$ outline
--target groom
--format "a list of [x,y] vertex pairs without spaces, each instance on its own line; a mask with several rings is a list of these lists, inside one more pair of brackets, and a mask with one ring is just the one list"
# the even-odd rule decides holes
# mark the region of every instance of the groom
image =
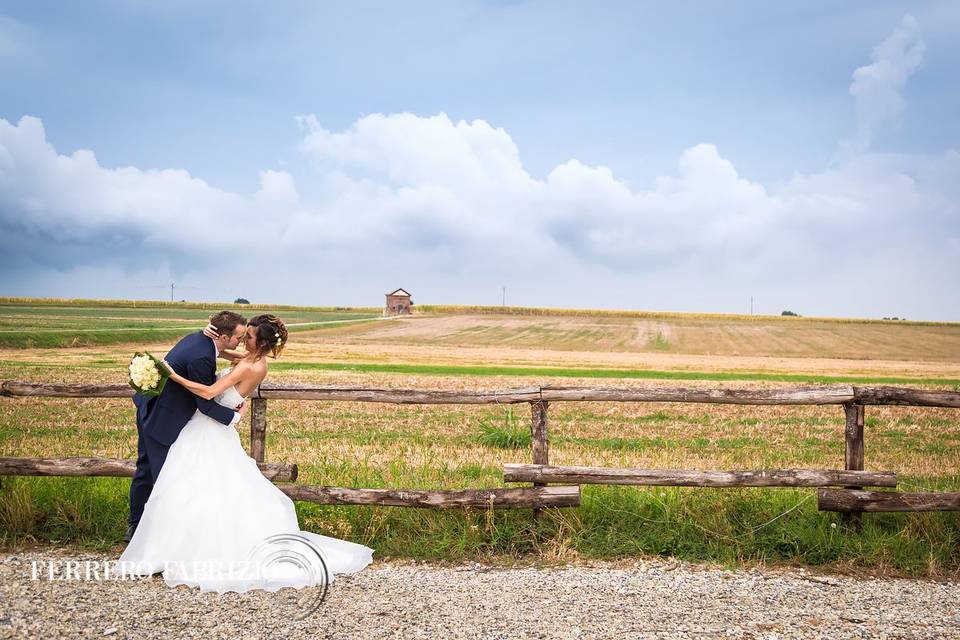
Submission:
[[[168,450],[197,409],[225,425],[232,426],[239,421],[246,409],[243,404],[234,411],[193,394],[179,384],[168,382],[159,396],[146,396],[134,394],[138,435],[138,457],[130,491],[130,512],[127,530],[123,538],[127,543],[131,540],[165,460]],[[165,357],[166,362],[179,374],[193,381],[208,385],[215,383],[215,361],[222,349],[235,349],[246,332],[246,320],[238,314],[230,311],[221,311],[210,318],[210,323],[216,330],[219,337],[209,338],[199,331],[183,337]]]

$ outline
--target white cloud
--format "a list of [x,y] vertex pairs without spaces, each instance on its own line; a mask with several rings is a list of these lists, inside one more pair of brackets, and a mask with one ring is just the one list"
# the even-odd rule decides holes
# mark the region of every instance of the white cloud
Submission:
[[0,118],[0,203],[3,207],[0,222],[27,234],[62,243],[92,243],[91,250],[96,253],[95,242],[107,235],[120,232],[144,245],[188,251],[214,251],[235,246],[227,237],[230,230],[224,223],[239,223],[253,215],[250,203],[235,194],[214,188],[183,170],[142,170],[132,167],[109,169],[100,166],[92,150],[78,150],[69,156],[61,155],[46,141],[43,123],[37,118],[23,117],[16,126]]
[[855,144],[857,149],[862,151],[869,148],[877,128],[888,121],[896,121],[906,104],[902,94],[907,79],[921,67],[926,45],[920,37],[918,21],[908,14],[891,35],[873,49],[873,63],[855,69],[849,91],[856,101],[858,132]]
[[344,132],[332,133],[321,127],[314,116],[301,117],[300,121],[307,127],[308,132],[302,144],[302,150],[313,159],[321,170],[333,167],[380,177],[397,186],[433,185],[450,187],[479,194],[505,187],[511,189],[526,186],[530,180],[521,164],[517,147],[503,129],[493,127],[483,120],[452,122],[445,113],[426,118],[407,113],[390,115],[373,114],[360,119]]
[[293,176],[286,172],[280,171],[265,170],[260,172],[261,186],[255,196],[258,201],[269,204],[276,203],[294,205],[299,202],[299,196]]

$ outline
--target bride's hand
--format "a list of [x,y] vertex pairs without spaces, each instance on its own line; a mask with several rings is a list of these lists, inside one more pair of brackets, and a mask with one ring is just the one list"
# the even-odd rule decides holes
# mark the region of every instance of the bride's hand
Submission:
[[216,339],[220,336],[214,325],[208,324],[202,331],[204,335],[212,339]]
[[180,375],[175,372],[173,368],[165,359],[161,359],[162,364],[166,369],[168,373],[170,378],[176,379]]

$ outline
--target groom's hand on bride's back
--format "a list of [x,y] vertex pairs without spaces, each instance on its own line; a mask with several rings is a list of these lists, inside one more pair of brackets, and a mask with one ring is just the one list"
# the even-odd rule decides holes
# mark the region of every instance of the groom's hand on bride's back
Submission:
[[237,427],[242,420],[247,410],[247,402],[242,402],[234,408],[234,414],[233,419],[226,425],[229,427]]

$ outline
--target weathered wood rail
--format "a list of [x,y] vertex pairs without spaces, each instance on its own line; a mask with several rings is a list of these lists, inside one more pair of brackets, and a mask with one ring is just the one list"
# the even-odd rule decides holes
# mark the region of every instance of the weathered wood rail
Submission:
[[[388,389],[310,385],[262,384],[254,394],[254,399],[265,399],[374,402],[398,404],[512,404],[559,401],[662,402],[762,405],[827,405],[832,404],[893,405],[960,408],[960,393],[949,391],[932,391],[903,387],[834,385],[769,389],[710,389],[675,387],[623,388],[595,388],[544,386],[492,391],[460,391],[417,389]],[[15,397],[31,397],[118,398],[133,396],[133,390],[126,384],[74,384],[40,383],[9,380],[0,382],[0,396]]]
[[956,511],[960,511],[960,493],[910,493],[820,489],[817,493],[819,510],[845,513],[876,512]]
[[575,485],[539,487],[448,490],[431,490],[357,489],[303,485],[281,485],[281,490],[294,500],[302,500],[322,504],[352,505],[356,504],[426,508],[532,508],[578,506],[580,502],[580,487]]
[[[264,463],[268,400],[345,401],[402,404],[507,405],[527,403],[531,406],[532,465],[507,465],[527,468],[510,470],[505,481],[532,482],[534,487],[447,491],[360,489],[290,485],[281,487],[291,498],[329,504],[370,504],[422,507],[460,507],[465,506],[532,507],[536,516],[542,507],[579,504],[579,487],[547,486],[551,482],[686,486],[766,486],[847,487],[843,490],[821,491],[818,495],[823,509],[841,511],[856,525],[861,511],[904,510],[929,510],[938,504],[952,509],[956,494],[906,494],[859,491],[865,486],[896,487],[896,476],[892,472],[864,471],[864,442],[865,406],[878,405],[960,408],[960,393],[889,386],[833,385],[763,389],[660,387],[630,388],[589,388],[545,385],[515,389],[484,391],[456,391],[425,389],[389,389],[312,385],[262,384],[251,399],[250,454],[259,463]],[[698,471],[549,467],[549,440],[548,409],[551,402],[586,402],[694,403],[752,405],[842,405],[845,416],[845,470]],[[126,384],[65,384],[0,381],[0,397],[124,398],[134,393]]]
[[[54,458],[34,458],[0,457],[0,475],[37,476],[87,476],[130,477],[134,475],[136,461],[131,459],[116,459],[92,457]],[[271,463],[257,462],[259,469],[266,478],[274,482],[294,482],[298,474],[298,466],[293,463]]]
[[691,486],[721,488],[744,487],[819,487],[860,485],[865,486],[897,487],[896,473],[881,471],[856,471],[793,469],[782,469],[751,471],[728,471],[668,470],[574,466],[557,466],[517,464],[506,464],[504,468],[504,481],[509,482],[559,483],[650,486]]

